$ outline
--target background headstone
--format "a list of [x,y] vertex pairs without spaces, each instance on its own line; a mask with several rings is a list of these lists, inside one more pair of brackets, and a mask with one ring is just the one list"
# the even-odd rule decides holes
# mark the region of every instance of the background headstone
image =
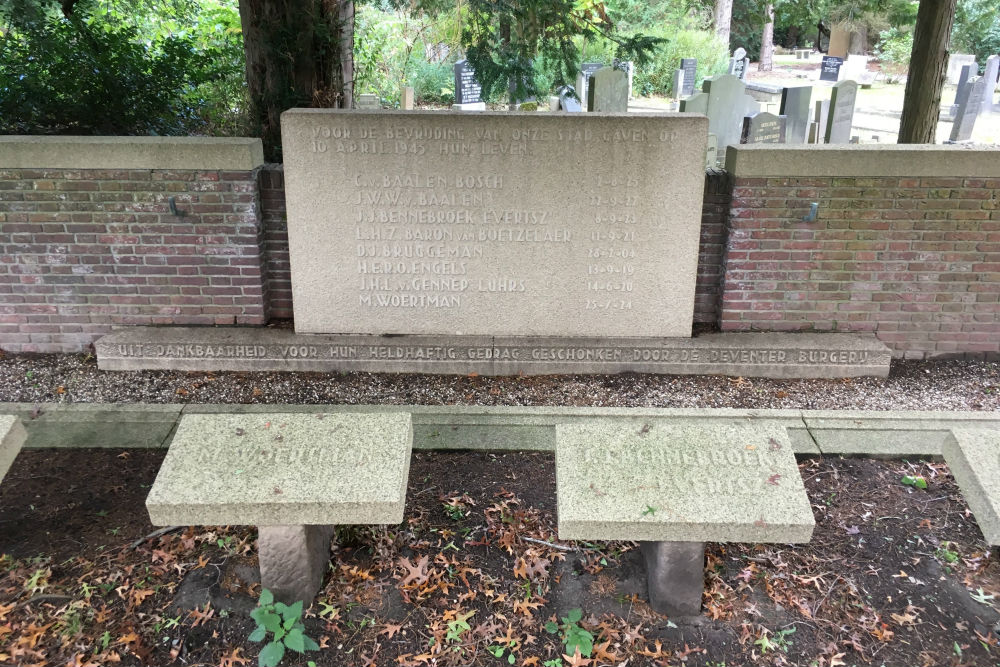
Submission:
[[697,58],[681,58],[681,68],[684,72],[684,77],[681,95],[684,97],[694,94],[696,82],[697,68]]
[[677,69],[674,74],[672,86],[672,96],[675,101],[678,101],[684,97],[683,91],[685,87],[685,82],[686,78],[684,69]]
[[734,144],[739,144],[742,130],[742,122],[744,116],[760,111],[760,104],[747,94],[745,84],[733,75],[721,75],[716,77],[704,79],[703,92],[681,101],[681,112],[703,113],[709,117],[709,133],[717,135],[720,156],[724,158],[727,146]]
[[414,88],[410,86],[404,86],[401,90],[401,95],[400,108],[403,110],[414,110]]
[[995,93],[1000,75],[1000,55],[992,55],[987,60],[984,75],[985,85],[984,98],[982,112],[1000,111],[1000,105],[994,105],[994,101]]
[[950,54],[946,72],[946,82],[953,85],[957,84],[963,67],[975,61],[975,55],[971,54]]
[[832,28],[827,52],[829,56],[845,59],[847,58],[850,48],[851,32],[838,27]]
[[557,91],[558,93],[560,103],[560,107],[563,111],[570,112],[582,112],[583,110],[581,102],[573,93],[575,92],[571,86],[563,86]]
[[744,117],[740,143],[744,144],[767,143],[785,143],[785,118],[768,112],[758,112]]
[[583,63],[577,76],[576,92],[583,107],[586,107],[588,96],[588,88],[590,77],[597,71],[604,67],[604,63],[595,63]]
[[634,61],[624,61],[614,60],[613,67],[626,73],[628,85],[628,100],[632,99],[634,68]]
[[817,134],[814,141],[809,142],[821,144],[825,142],[825,135],[829,114],[830,104],[830,100],[816,100],[813,123],[816,127]]
[[717,167],[719,158],[718,151],[718,139],[716,135],[712,134],[708,134],[708,139],[706,153],[706,168],[713,169]]
[[826,81],[837,82],[840,77],[840,70],[844,62],[843,58],[828,56],[824,56],[822,60],[819,80]]
[[381,104],[378,95],[372,94],[360,94],[356,106],[357,109],[362,110],[381,110]]
[[847,80],[835,84],[831,92],[830,109],[825,134],[825,139],[827,144],[850,143],[854,111],[858,87],[856,82]]
[[972,63],[964,66],[962,68],[956,90],[956,95],[953,103],[955,107],[962,107],[967,99],[972,89],[965,85],[971,78],[978,75],[978,65],[974,60]]
[[809,121],[812,90],[811,86],[783,88],[779,114],[786,116],[786,143],[793,144],[802,144],[806,142]]
[[455,105],[461,105],[482,103],[482,89],[480,84],[476,78],[474,70],[467,60],[462,60],[455,63],[454,68],[455,90]]
[[749,58],[747,58],[745,49],[741,47],[735,50],[729,64],[728,73],[742,81],[746,80],[746,75],[749,64]]
[[628,78],[627,73],[621,70],[609,67],[600,69],[591,76],[588,85],[588,103],[587,108],[588,112],[616,112],[623,113],[628,111]]
[[973,77],[965,83],[966,90],[963,101],[959,106],[950,137],[950,142],[967,141],[971,140],[973,129],[984,99],[987,86],[985,78],[981,77]]

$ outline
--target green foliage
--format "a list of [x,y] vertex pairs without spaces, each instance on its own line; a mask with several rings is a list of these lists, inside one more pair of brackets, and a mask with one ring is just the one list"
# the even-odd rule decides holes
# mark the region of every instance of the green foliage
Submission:
[[908,71],[913,45],[913,36],[911,31],[902,31],[896,28],[891,28],[890,30],[882,31],[879,36],[879,41],[874,54],[879,58],[883,70],[890,80],[898,79]]
[[953,28],[951,52],[975,53],[982,73],[987,57],[1000,52],[1000,14],[997,10],[996,0],[958,0]]
[[258,607],[251,612],[251,617],[258,625],[249,637],[250,641],[259,642],[265,640],[268,634],[273,634],[272,640],[262,648],[258,659],[259,667],[274,667],[280,663],[287,648],[299,653],[319,650],[319,645],[305,634],[305,629],[301,619],[303,603],[299,601],[290,606],[275,601],[271,592],[265,588],[261,594]]
[[450,64],[438,63],[428,63],[421,57],[413,54],[407,68],[409,83],[413,86],[416,100],[422,102],[449,104],[454,102],[454,70]]
[[80,2],[68,18],[40,3],[33,10],[15,13],[16,7],[4,4],[7,31],[0,33],[0,133],[39,134],[131,134],[242,133],[245,126],[242,115],[246,105],[242,45],[236,8],[207,3],[202,14],[184,26],[118,11],[110,3]]
[[768,634],[763,634],[753,643],[760,647],[762,655],[770,651],[780,650],[787,653],[788,649],[792,643],[787,637],[796,632],[796,628],[794,627],[784,629],[772,634],[769,638]]
[[486,99],[503,94],[511,81],[515,83],[514,98],[523,99],[542,93],[536,85],[534,60],[540,56],[552,63],[553,86],[558,87],[575,81],[581,58],[581,45],[585,40],[602,39],[614,44],[615,57],[620,60],[631,60],[640,66],[648,62],[653,51],[664,40],[642,34],[627,34],[615,28],[605,12],[603,3],[598,0],[468,0],[468,13],[462,29],[462,44],[482,86]]
[[566,616],[562,618],[562,625],[558,624],[553,621],[548,621],[545,626],[546,631],[552,634],[561,633],[561,639],[565,646],[565,654],[571,656],[578,650],[583,658],[588,658],[593,651],[594,637],[591,633],[578,625],[582,617],[582,610],[578,608],[569,611]]
[[670,41],[657,52],[653,60],[648,65],[637,67],[633,83],[636,93],[643,96],[654,94],[666,95],[672,92],[674,72],[680,68],[680,59],[685,58],[698,58],[697,68],[698,80],[695,84],[698,90],[704,78],[725,73],[727,69],[729,55],[724,44],[711,31],[701,30],[684,30],[670,34]]
[[927,489],[928,487],[927,483],[924,477],[920,476],[913,476],[907,475],[902,477],[901,482],[903,485],[912,486],[919,489]]

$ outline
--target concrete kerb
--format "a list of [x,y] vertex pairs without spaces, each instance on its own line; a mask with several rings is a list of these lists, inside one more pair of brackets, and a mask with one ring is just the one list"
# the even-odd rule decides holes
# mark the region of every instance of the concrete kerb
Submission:
[[484,406],[346,405],[112,404],[0,403],[0,414],[20,415],[29,435],[25,448],[79,447],[145,448],[167,447],[177,422],[182,414],[211,413],[295,412],[317,413],[409,412],[413,415],[414,449],[441,449],[554,451],[556,423],[614,416],[648,420],[657,418],[774,419],[786,422],[795,454],[862,455],[885,457],[914,456],[939,456],[952,428],[970,425],[1000,429],[1000,414],[992,412],[930,411],[840,411],[781,409],[742,410],[724,409]]

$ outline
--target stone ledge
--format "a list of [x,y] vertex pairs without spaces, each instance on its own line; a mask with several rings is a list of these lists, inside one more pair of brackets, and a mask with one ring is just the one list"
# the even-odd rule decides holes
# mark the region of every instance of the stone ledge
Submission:
[[[766,419],[782,421],[788,430],[794,452],[801,455],[927,456],[939,457],[952,429],[964,427],[1000,429],[1000,415],[994,412],[924,411],[883,411],[771,409],[573,407],[550,406],[491,406],[228,404],[117,404],[0,403],[0,414],[20,415],[29,436],[25,448],[80,447],[152,448],[169,446],[171,432],[182,414],[223,413],[312,413],[345,414],[376,412],[408,412],[412,415],[415,449],[441,450],[456,449],[491,450],[554,451],[556,424],[609,417],[629,417],[637,419],[708,419],[738,422]],[[32,416],[40,406],[41,415]]]
[[1000,459],[1000,429],[972,428],[957,428],[948,437],[943,448],[945,459],[968,504],[971,509],[984,536],[990,545],[1000,545]]
[[0,482],[8,470],[27,439],[27,434],[18,417],[13,415],[0,415]]
[[262,140],[253,138],[149,137],[32,136],[0,136],[0,169],[97,169],[116,170],[139,169],[168,170],[208,170],[251,171],[264,164]]
[[805,178],[824,177],[846,178],[863,177],[921,177],[956,178],[967,177],[990,178],[1000,177],[1000,148],[929,145],[852,145],[799,146],[786,145],[779,148],[763,145],[728,146],[725,163],[725,170],[736,178],[775,177]]
[[134,327],[103,337],[95,343],[99,367],[103,370],[168,369],[214,371],[268,371],[371,372],[498,375],[603,374],[630,372],[669,374],[714,374],[745,377],[803,378],[887,376],[891,357],[888,348],[871,335],[796,333],[734,333],[710,334],[693,338],[506,338],[482,336],[385,336],[298,334],[288,330],[253,328]]

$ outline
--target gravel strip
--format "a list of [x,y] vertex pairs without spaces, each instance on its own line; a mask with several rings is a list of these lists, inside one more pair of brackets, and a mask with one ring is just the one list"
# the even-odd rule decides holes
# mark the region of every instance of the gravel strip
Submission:
[[680,376],[641,374],[496,377],[441,375],[346,373],[130,371],[99,371],[94,358],[88,355],[7,355],[0,357],[0,402],[153,403],[201,403],[494,405],[744,408],[1000,411],[1000,362],[955,361],[893,361],[889,377],[822,380],[781,380],[711,376]]

